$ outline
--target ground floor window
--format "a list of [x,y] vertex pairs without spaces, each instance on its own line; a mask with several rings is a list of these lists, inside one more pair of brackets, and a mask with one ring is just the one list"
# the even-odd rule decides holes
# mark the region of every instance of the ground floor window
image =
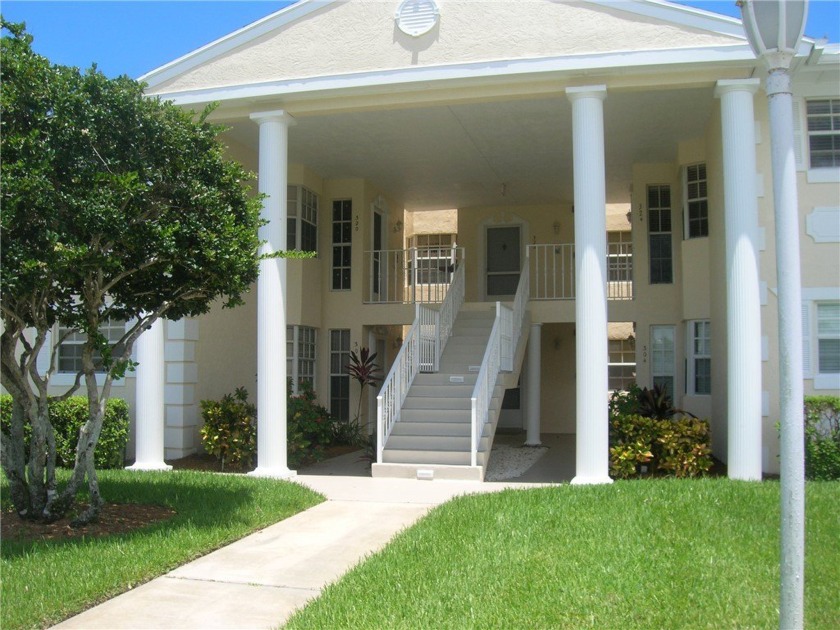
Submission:
[[631,335],[621,338],[616,338],[611,334],[608,343],[609,360],[608,367],[609,391],[627,391],[636,380],[635,338]]
[[654,386],[664,387],[669,395],[673,397],[675,381],[675,326],[651,326],[651,366],[652,382]]
[[316,349],[317,329],[303,326],[287,326],[287,375],[291,382],[293,395],[299,395],[301,382],[306,382],[315,390],[316,359]]
[[350,329],[330,330],[330,413],[340,421],[349,421],[350,377],[347,371],[350,355]]
[[817,331],[817,355],[818,373],[823,374],[840,374],[840,302],[817,302],[816,307]]
[[[62,342],[58,350],[58,372],[75,374],[83,370],[82,354],[87,335],[77,331],[73,331]],[[108,341],[112,348],[123,336],[126,330],[124,320],[108,318],[100,328],[101,333]],[[103,372],[101,358],[98,352],[94,354],[94,362],[98,372]],[[59,326],[58,337],[62,338],[71,329]]]
[[688,371],[687,377],[688,393],[698,395],[711,395],[711,358],[710,323],[707,319],[688,322],[688,332],[689,348],[687,365]]

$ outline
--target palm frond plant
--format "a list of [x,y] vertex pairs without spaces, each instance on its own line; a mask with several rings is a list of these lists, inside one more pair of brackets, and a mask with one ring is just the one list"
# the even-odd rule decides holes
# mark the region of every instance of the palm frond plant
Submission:
[[381,377],[381,372],[379,367],[375,361],[378,353],[371,353],[369,348],[361,347],[357,352],[351,350],[347,370],[350,376],[359,383],[361,388],[355,421],[357,425],[361,425],[360,421],[361,407],[364,396],[365,389],[368,385],[375,386]]

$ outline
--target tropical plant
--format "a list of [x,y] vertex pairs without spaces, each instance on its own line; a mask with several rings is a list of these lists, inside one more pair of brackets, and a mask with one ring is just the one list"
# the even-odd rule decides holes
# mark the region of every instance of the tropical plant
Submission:
[[682,415],[697,418],[692,413],[674,407],[671,396],[667,393],[667,386],[655,384],[651,389],[643,388],[638,392],[638,413],[643,416],[652,418],[663,419],[670,419],[677,415]]
[[[224,157],[218,138],[222,128],[208,122],[209,108],[198,116],[143,93],[143,85],[124,76],[111,80],[94,67],[87,71],[53,64],[32,50],[32,38],[22,26],[3,21],[0,79],[0,139],[2,143],[0,241],[2,337],[0,341],[1,384],[14,398],[9,432],[0,445],[0,462],[10,484],[10,496],[18,515],[29,520],[54,521],[68,512],[86,480],[90,506],[78,517],[77,524],[95,519],[103,502],[98,485],[94,455],[113,381],[132,369],[131,352],[139,335],[161,317],[173,321],[207,312],[214,303],[236,307],[257,277],[261,197],[250,194],[252,175]],[[73,474],[60,488],[56,475],[56,441],[48,410],[50,402],[69,397],[84,383],[90,415],[76,438]],[[81,365],[73,385],[61,395],[49,396],[50,379],[57,370],[57,351],[66,334],[83,334]],[[120,340],[108,340],[99,330],[110,319],[130,322]],[[50,353],[47,371],[37,369],[40,352]],[[58,324],[64,332],[48,344],[49,332]]]
[[805,424],[804,430],[805,436],[805,474],[808,479],[819,480],[835,480],[840,479],[840,397],[826,396],[807,396],[805,400],[804,418]]
[[375,386],[380,376],[380,367],[374,362],[377,356],[376,352],[371,354],[369,348],[361,347],[357,355],[356,351],[351,351],[347,370],[351,377],[360,384],[360,390],[359,399],[355,421],[356,426],[360,426],[361,407],[364,396],[365,389],[368,385]]
[[202,416],[204,423],[200,430],[202,441],[205,451],[219,459],[223,471],[226,464],[238,469],[248,468],[252,465],[257,445],[256,406],[248,401],[248,391],[243,387],[237,387],[233,394],[225,394],[220,401],[204,400],[200,402]]

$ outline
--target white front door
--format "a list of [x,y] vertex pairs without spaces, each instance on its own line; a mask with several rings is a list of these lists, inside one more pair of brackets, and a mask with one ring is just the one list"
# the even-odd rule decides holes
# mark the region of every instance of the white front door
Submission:
[[486,274],[485,295],[488,300],[499,300],[512,298],[516,293],[521,267],[521,226],[488,227],[486,231]]

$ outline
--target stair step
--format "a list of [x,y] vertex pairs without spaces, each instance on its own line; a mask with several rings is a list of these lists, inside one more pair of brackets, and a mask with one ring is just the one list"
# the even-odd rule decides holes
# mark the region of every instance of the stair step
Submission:
[[[470,466],[470,451],[437,451],[415,450],[393,450],[385,449],[383,452],[383,463],[457,465],[466,466]],[[484,453],[480,452],[477,455],[477,465],[483,465],[485,458]]]
[[394,435],[392,432],[385,449],[391,451],[414,450],[439,451],[441,452],[462,451],[469,451],[471,436],[460,436]]
[[429,409],[403,408],[400,415],[400,423],[405,422],[453,423],[469,423],[471,420],[471,409],[456,410],[446,409]]
[[459,398],[470,397],[474,389],[474,385],[458,383],[448,383],[436,385],[418,385],[415,379],[415,384],[412,385],[408,393],[408,397],[420,397],[443,398],[447,399],[452,398]]
[[[477,379],[475,374],[454,373],[444,372],[426,373],[419,374],[415,377],[414,384],[418,386],[457,385],[469,385],[473,388]],[[458,380],[453,381],[452,379],[463,379],[462,381]]]
[[436,422],[421,422],[407,421],[403,419],[395,424],[392,430],[391,437],[397,435],[420,436],[430,436],[445,437],[449,436],[462,437],[468,437],[471,433],[471,426],[469,422],[454,422],[450,423]]
[[435,410],[462,411],[471,409],[471,396],[455,398],[437,398],[425,396],[413,396],[409,395],[406,399],[403,405],[403,410]]

